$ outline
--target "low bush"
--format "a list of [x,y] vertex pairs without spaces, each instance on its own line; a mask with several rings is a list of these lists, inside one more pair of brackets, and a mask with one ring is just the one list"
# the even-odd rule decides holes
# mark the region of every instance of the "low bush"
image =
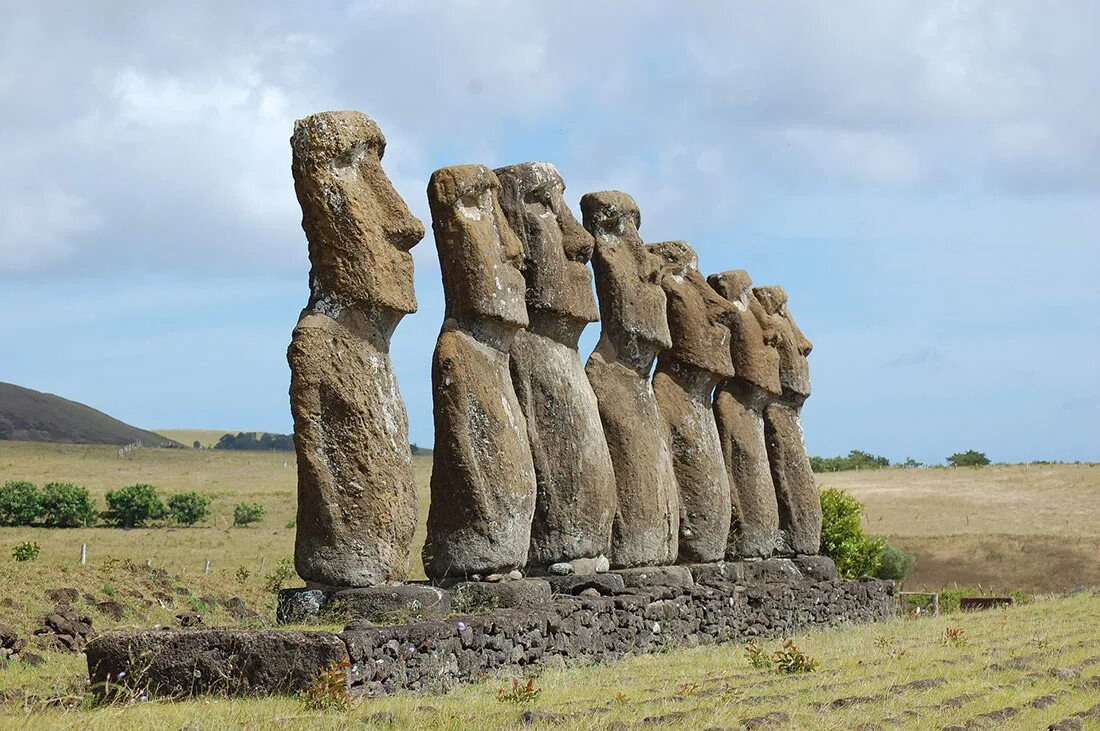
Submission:
[[35,542],[28,541],[15,546],[12,552],[13,560],[20,562],[31,561],[36,559],[39,555],[40,551],[39,545]]
[[877,578],[899,581],[905,580],[911,572],[915,562],[915,556],[894,546],[887,544],[882,552],[880,564],[875,574]]
[[852,578],[874,576],[879,568],[886,543],[884,538],[865,535],[862,527],[863,505],[847,492],[833,488],[821,491],[820,498],[823,516],[821,540],[821,552],[834,560],[841,576]]
[[42,517],[45,526],[70,528],[90,526],[94,521],[96,516],[95,505],[87,489],[76,484],[53,482],[45,486],[41,500]]
[[847,456],[827,457],[820,457],[814,456],[810,457],[812,471],[817,473],[869,469],[879,469],[891,466],[888,458],[874,455],[860,450],[851,450]]
[[156,493],[156,487],[146,484],[136,484],[106,493],[108,508],[101,516],[112,525],[123,528],[145,526],[148,522],[163,519],[166,514],[166,508]]
[[177,524],[190,526],[205,520],[210,514],[211,497],[193,491],[174,494],[167,499],[167,509],[170,516]]
[[41,495],[36,486],[29,482],[24,481],[8,480],[0,488],[0,525],[7,526],[21,526],[30,525],[37,521],[41,514]]
[[261,505],[257,503],[239,503],[234,510],[234,520],[233,525],[236,527],[242,527],[260,521],[265,513],[265,508]]

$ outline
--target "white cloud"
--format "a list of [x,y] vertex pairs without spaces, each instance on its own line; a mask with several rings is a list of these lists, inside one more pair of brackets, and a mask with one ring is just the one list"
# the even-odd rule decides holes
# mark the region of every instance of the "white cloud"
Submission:
[[58,188],[49,187],[35,191],[22,191],[8,188],[0,199],[0,273],[22,273],[54,265],[71,254],[75,237],[93,230],[101,224],[100,216],[87,201]]

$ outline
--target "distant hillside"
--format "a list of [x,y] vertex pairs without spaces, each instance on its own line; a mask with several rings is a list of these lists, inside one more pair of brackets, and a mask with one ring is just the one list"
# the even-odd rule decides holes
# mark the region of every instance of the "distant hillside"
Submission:
[[87,444],[112,444],[123,445],[138,441],[147,446],[177,446],[175,442],[153,432],[136,428],[81,403],[7,383],[0,382],[0,439]]

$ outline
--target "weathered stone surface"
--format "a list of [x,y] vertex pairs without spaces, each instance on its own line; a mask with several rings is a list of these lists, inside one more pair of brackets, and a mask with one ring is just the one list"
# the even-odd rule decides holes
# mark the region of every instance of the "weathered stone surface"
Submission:
[[570,594],[577,595],[588,589],[594,589],[604,595],[611,595],[623,590],[625,586],[623,578],[616,573],[600,573],[602,574],[558,576],[549,576],[545,578],[555,594]]
[[707,281],[715,291],[734,305],[734,316],[730,323],[730,350],[736,376],[719,383],[714,398],[714,411],[732,491],[732,521],[726,553],[728,559],[770,557],[776,549],[779,536],[779,517],[777,501],[768,460],[763,421],[763,412],[768,403],[780,394],[776,328],[753,292],[749,275],[741,270],[711,275]]
[[338,637],[329,632],[262,631],[208,629],[204,630],[124,632],[104,635],[89,643],[85,650],[92,689],[99,694],[109,693],[112,686],[134,687],[162,696],[184,696],[211,693],[231,695],[259,695],[300,692],[311,686],[322,670],[349,660],[345,645]]
[[524,249],[527,312],[531,321],[527,329],[518,332],[510,350],[512,382],[526,419],[537,484],[536,506],[531,531],[529,565],[542,568],[553,563],[605,555],[609,550],[616,498],[614,475],[596,400],[577,352],[577,341],[587,324],[598,319],[588,264],[594,245],[593,238],[576,220],[563,199],[565,184],[553,165],[542,161],[500,168],[495,171],[501,183],[500,205]]
[[834,580],[838,578],[838,571],[835,563],[830,557],[820,555],[812,556],[796,556],[791,560],[804,578],[815,581],[823,581]]
[[799,581],[803,576],[792,560],[784,558],[773,558],[758,560],[748,560],[740,562],[743,581],[747,583],[767,583]]
[[[254,632],[223,630],[125,633],[102,638],[89,644],[89,672],[100,693],[109,674],[113,684],[121,671],[130,687],[146,687],[155,695],[179,696],[204,692],[224,692],[232,695],[298,691],[315,683],[318,672],[332,663],[348,662],[349,689],[353,695],[380,695],[400,690],[439,691],[495,673],[537,672],[542,669],[615,660],[624,656],[717,641],[741,643],[751,638],[786,637],[813,627],[891,618],[896,610],[892,581],[783,582],[742,587],[723,581],[707,586],[634,588],[613,596],[583,597],[560,595],[541,605],[395,626],[368,627],[354,622],[342,633]],[[148,672],[135,672],[151,661]]]
[[741,562],[731,561],[732,562],[720,561],[712,563],[687,564],[683,567],[689,570],[694,581],[699,584],[710,585],[721,583],[737,584],[743,580],[743,571]]
[[536,606],[550,601],[552,593],[551,586],[547,581],[540,579],[520,579],[496,583],[478,582],[460,582],[451,588],[454,606],[459,608],[484,607],[514,608]]
[[689,587],[694,584],[691,572],[685,566],[658,566],[656,567],[638,567],[618,570],[614,572],[623,579],[624,585],[628,588],[644,588],[662,586]]
[[641,216],[634,201],[623,192],[613,191],[587,194],[580,200],[584,226],[595,237],[594,271],[602,323],[601,337],[585,368],[598,401],[600,415],[610,452],[616,481],[617,505],[612,533],[611,564],[616,567],[668,564],[676,561],[679,530],[679,499],[667,428],[660,415],[649,376],[656,354],[672,345],[666,318],[666,299],[659,282],[662,262],[645,248],[638,232]]
[[517,331],[529,324],[524,301],[525,285],[520,269],[524,250],[506,220],[498,202],[499,181],[484,165],[446,167],[433,173],[427,189],[447,304],[446,317],[433,358],[432,375],[435,429],[431,498],[424,555],[426,573],[433,578],[504,572],[526,565],[536,490],[535,476],[525,421],[509,374],[509,349]]
[[648,249],[664,263],[660,282],[667,299],[667,318],[673,346],[659,355],[653,385],[660,412],[669,432],[670,445],[679,493],[680,515],[678,561],[703,563],[721,560],[725,555],[731,521],[731,488],[712,406],[712,395],[717,382],[735,375],[730,356],[728,323],[734,312],[731,303],[714,292],[699,272],[697,255],[686,242],[674,241],[650,245]]
[[780,549],[782,553],[811,555],[819,553],[822,518],[819,495],[805,447],[801,419],[802,405],[810,393],[809,374],[807,356],[813,347],[795,324],[788,309],[786,292],[779,286],[753,289],[764,308],[771,317],[778,333],[779,375],[783,394],[764,409],[765,439],[780,516]]
[[341,590],[327,595],[321,618],[340,619],[360,618],[375,622],[410,621],[417,619],[428,619],[444,616],[451,610],[451,595],[445,590],[422,584],[405,584]]
[[298,507],[295,564],[299,575],[309,583],[332,586],[366,586],[406,577],[408,552],[416,520],[416,497],[408,439],[407,416],[390,363],[389,339],[403,316],[416,310],[410,249],[423,237],[424,229],[393,188],[380,165],[386,142],[375,122],[358,112],[327,112],[297,121],[291,142],[293,153],[292,170],[311,262],[310,297],[294,331],[287,358],[291,369],[290,396],[298,464]]

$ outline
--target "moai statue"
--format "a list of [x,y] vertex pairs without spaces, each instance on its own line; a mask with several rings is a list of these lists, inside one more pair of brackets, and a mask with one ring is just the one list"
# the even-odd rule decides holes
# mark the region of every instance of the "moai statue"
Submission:
[[667,427],[661,417],[649,376],[657,353],[672,346],[666,316],[666,298],[660,285],[661,261],[646,249],[638,233],[640,214],[633,198],[619,191],[588,193],[580,200],[584,227],[596,237],[593,261],[602,325],[601,337],[585,368],[596,396],[616,478],[617,504],[612,534],[611,563],[617,568],[675,563],[677,556],[680,517],[678,492]]
[[528,565],[542,569],[559,562],[574,562],[575,569],[596,567],[592,559],[606,563],[616,502],[614,474],[595,396],[577,352],[578,340],[585,327],[598,319],[590,271],[586,265],[593,253],[594,239],[576,220],[563,199],[565,185],[554,166],[546,162],[532,162],[496,169],[502,188],[499,200],[512,229],[523,245],[529,327],[517,333],[510,350],[512,381],[526,420],[537,483],[537,492]]
[[374,121],[359,112],[326,112],[296,121],[292,139],[294,187],[302,210],[311,263],[309,300],[297,323],[288,352],[291,375],[290,396],[298,464],[298,503],[295,563],[299,575],[311,586],[362,587],[405,578],[416,518],[416,493],[411,462],[406,412],[390,362],[390,337],[402,318],[418,309],[413,286],[413,262],[409,250],[423,238],[424,230],[392,186],[381,165],[386,140]]
[[779,533],[779,512],[765,444],[764,408],[780,395],[779,356],[776,348],[777,330],[753,292],[748,272],[737,270],[712,275],[707,279],[711,287],[734,305],[735,311],[730,327],[731,337],[730,347],[735,377],[722,381],[715,390],[714,411],[732,489],[733,518],[726,553],[726,558],[768,558],[776,550]]
[[764,411],[765,437],[771,472],[777,498],[780,522],[780,551],[787,554],[814,555],[819,552],[822,518],[819,496],[805,447],[801,418],[802,405],[810,393],[810,386],[807,356],[813,347],[796,325],[788,310],[786,292],[780,287],[762,287],[753,290],[772,320],[778,334],[779,376],[782,392],[778,398],[767,405]]
[[428,576],[436,579],[509,571],[526,565],[536,490],[535,476],[525,420],[509,376],[509,350],[516,334],[529,323],[524,301],[523,248],[504,216],[498,198],[500,184],[492,171],[482,165],[464,165],[438,169],[431,177],[427,190],[444,287],[446,316],[433,357],[432,373],[435,437],[430,506],[423,557]]
[[718,381],[733,376],[734,368],[730,357],[728,321],[733,311],[732,305],[713,291],[699,272],[697,255],[687,242],[675,241],[650,245],[648,249],[664,262],[661,284],[667,297],[667,317],[673,346],[659,355],[653,385],[661,415],[669,430],[671,451],[679,490],[680,514],[678,561],[682,563],[716,562],[724,559],[731,518],[731,490],[712,406],[712,394]]

